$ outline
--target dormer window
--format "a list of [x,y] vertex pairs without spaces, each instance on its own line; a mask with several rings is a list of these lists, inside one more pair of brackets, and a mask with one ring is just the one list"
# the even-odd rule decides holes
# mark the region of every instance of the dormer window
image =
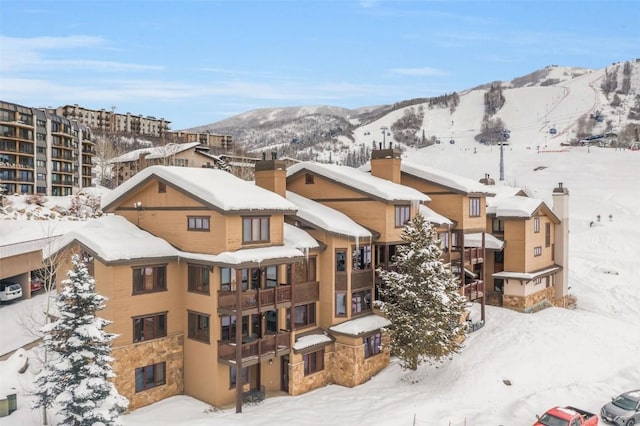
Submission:
[[269,242],[269,217],[245,217],[243,220],[243,243],[248,243]]

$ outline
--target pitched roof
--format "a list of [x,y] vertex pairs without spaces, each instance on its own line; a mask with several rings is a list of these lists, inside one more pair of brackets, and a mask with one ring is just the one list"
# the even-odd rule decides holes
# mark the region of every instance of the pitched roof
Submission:
[[146,159],[153,159],[166,158],[200,145],[200,142],[191,142],[189,143],[170,143],[163,146],[157,146],[146,148],[137,149],[124,154],[111,160],[110,163],[118,163],[136,161],[144,154],[147,154]]
[[273,192],[257,186],[252,182],[243,180],[227,172],[215,169],[168,166],[152,166],[144,169],[103,197],[102,202],[103,211],[113,206],[116,202],[154,178],[165,182],[197,199],[215,209],[223,212],[244,211],[279,211],[287,213],[293,213],[297,210],[294,204]]
[[371,314],[366,316],[346,321],[337,325],[329,327],[330,332],[354,336],[359,336],[391,325],[391,321],[381,316],[375,314]]
[[405,173],[435,184],[441,186],[466,194],[481,194],[494,195],[491,187],[471,179],[457,175],[427,166],[403,160],[401,163],[401,172]]
[[425,205],[419,205],[419,212],[425,219],[427,221],[433,224],[440,225],[453,225],[453,221],[442,215],[436,212]]
[[288,200],[295,204],[298,209],[296,216],[303,221],[328,232],[357,238],[372,238],[371,232],[354,221],[348,216],[336,210],[287,190],[286,195]]
[[301,162],[290,166],[287,170],[287,178],[293,176],[306,170],[364,194],[386,202],[401,201],[412,201],[427,202],[431,199],[426,195],[412,188],[370,175],[370,174],[351,167],[311,162]]
[[498,218],[529,218],[542,208],[555,222],[560,223],[559,219],[547,205],[542,200],[523,196],[501,196],[487,199],[487,209],[486,213],[489,215],[494,215]]

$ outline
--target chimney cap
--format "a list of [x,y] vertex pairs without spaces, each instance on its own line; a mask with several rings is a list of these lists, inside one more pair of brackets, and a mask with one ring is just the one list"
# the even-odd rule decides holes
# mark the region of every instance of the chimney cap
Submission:
[[564,194],[568,195],[569,193],[568,189],[565,187],[564,187],[562,182],[559,182],[557,187],[553,189],[553,193],[554,195],[559,194]]

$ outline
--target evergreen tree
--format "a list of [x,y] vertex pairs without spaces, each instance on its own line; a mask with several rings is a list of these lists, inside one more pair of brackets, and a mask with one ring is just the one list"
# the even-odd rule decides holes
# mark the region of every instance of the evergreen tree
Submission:
[[0,183],[0,214],[4,214],[5,213],[4,208],[4,202],[7,191],[6,187],[4,184]]
[[396,247],[396,259],[397,271],[388,271],[378,270],[383,283],[380,288],[380,295],[383,301],[381,309],[390,321],[391,353],[398,357],[402,368],[414,370],[424,361],[434,362],[459,351],[461,338],[465,332],[465,326],[460,322],[466,306],[465,298],[459,294],[458,285],[451,272],[450,267],[441,260],[441,251],[435,230],[421,215],[417,215],[402,231],[401,237],[405,244]]
[[110,379],[114,377],[110,363],[112,362],[110,343],[116,336],[103,330],[110,322],[96,316],[96,312],[104,308],[107,299],[95,292],[95,281],[89,274],[86,267],[77,254],[72,259],[73,268],[67,272],[67,279],[62,282],[63,286],[56,298],[56,305],[59,312],[59,319],[45,326],[43,343],[44,349],[58,356],[55,360],[46,364],[35,380],[35,407],[57,407],[62,425],[79,426],[98,424],[111,425],[116,424],[119,413],[127,408],[128,400],[119,394]]

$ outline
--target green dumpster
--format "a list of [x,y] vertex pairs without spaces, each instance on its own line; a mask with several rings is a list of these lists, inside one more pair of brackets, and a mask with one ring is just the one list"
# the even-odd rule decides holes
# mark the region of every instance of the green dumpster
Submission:
[[17,394],[13,393],[14,394],[9,394],[7,395],[8,405],[8,414],[10,414],[15,411],[17,410]]
[[4,398],[6,399],[0,399],[0,417],[4,417],[9,415],[9,403],[8,399]]

